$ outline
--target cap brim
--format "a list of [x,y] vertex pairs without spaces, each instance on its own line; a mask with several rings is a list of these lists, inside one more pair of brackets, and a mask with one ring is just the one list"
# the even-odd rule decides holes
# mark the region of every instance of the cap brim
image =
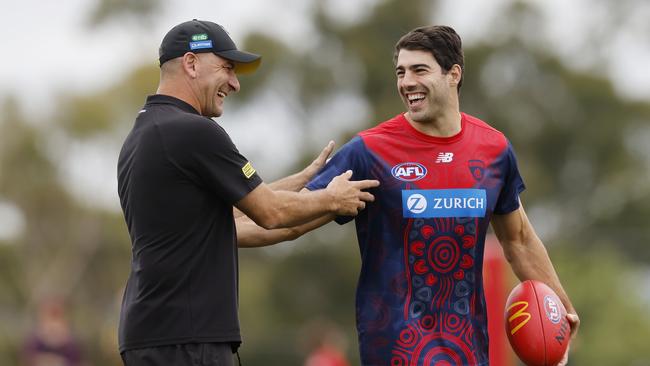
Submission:
[[259,66],[261,62],[261,56],[256,54],[241,51],[237,50],[230,50],[228,51],[223,51],[215,52],[218,56],[222,57],[234,63],[235,65],[235,72],[239,74],[246,74],[254,72]]

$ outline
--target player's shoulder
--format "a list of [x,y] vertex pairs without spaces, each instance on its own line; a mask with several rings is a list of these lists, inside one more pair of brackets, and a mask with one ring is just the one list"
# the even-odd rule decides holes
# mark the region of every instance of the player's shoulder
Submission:
[[377,137],[381,137],[386,136],[393,135],[403,129],[403,121],[400,120],[404,118],[402,114],[399,114],[390,119],[387,120],[380,123],[375,126],[360,132],[357,134],[363,139]]
[[484,141],[493,141],[496,143],[503,145],[508,145],[508,140],[504,133],[502,132],[483,120],[479,118],[463,112],[461,112],[462,118],[465,123],[465,128],[472,130],[474,136]]
[[500,135],[506,137],[503,133],[483,120],[479,118],[469,114],[461,112],[462,117],[467,125],[468,126],[474,128],[482,129],[481,133]]

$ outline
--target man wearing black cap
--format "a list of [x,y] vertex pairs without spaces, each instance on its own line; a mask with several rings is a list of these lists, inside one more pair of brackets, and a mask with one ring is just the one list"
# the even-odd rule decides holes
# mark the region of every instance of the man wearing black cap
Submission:
[[323,190],[305,193],[275,190],[264,184],[251,164],[238,151],[226,132],[210,118],[222,115],[224,98],[240,89],[237,73],[253,72],[260,64],[260,56],[238,50],[224,29],[213,22],[193,20],[173,27],[164,38],[160,47],[161,80],[156,95],[149,96],[122,148],[118,164],[118,187],[121,204],[132,242],[131,271],[124,294],[119,327],[119,348],[125,365],[232,365],[232,353],[241,342],[237,312],[237,254],[233,204],[260,226],[270,229],[299,225],[326,214],[355,216],[374,197],[363,189],[378,186],[378,181],[350,181],[351,172],[342,173]]

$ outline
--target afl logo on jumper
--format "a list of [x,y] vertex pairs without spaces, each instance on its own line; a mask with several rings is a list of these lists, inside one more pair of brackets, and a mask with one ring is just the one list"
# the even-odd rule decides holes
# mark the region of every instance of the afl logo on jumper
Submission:
[[419,180],[425,177],[427,173],[427,170],[422,164],[414,162],[406,162],[395,165],[391,170],[391,174],[396,178],[400,180],[410,182]]

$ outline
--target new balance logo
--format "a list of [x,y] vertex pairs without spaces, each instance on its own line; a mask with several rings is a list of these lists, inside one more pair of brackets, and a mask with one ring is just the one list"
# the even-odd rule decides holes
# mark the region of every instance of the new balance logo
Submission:
[[448,163],[452,162],[454,154],[455,153],[449,152],[446,153],[442,152],[440,153],[439,153],[435,162],[438,163]]

